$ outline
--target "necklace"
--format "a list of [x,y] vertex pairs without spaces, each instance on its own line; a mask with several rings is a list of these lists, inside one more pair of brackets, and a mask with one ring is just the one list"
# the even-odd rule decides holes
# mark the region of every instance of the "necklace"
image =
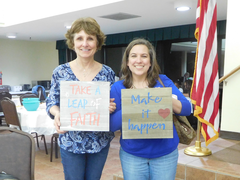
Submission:
[[93,65],[91,67],[89,66],[91,65],[87,66],[91,68],[86,68],[88,69],[84,68],[82,74],[83,72],[83,77],[85,78],[87,76],[92,72],[91,69],[93,69],[94,65],[94,62]]
[[[130,89],[138,89],[133,85],[135,84],[133,84]],[[148,85],[143,88],[149,88]]]
[[84,69],[83,72],[83,77],[85,78],[87,74],[86,71],[86,69]]

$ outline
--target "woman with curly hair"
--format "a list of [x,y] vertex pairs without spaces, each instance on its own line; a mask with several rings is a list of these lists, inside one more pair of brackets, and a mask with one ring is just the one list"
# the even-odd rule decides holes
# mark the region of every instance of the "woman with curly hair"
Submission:
[[[77,56],[73,61],[60,65],[54,69],[51,82],[51,87],[49,95],[46,101],[48,114],[54,121],[55,128],[59,134],[59,143],[65,178],[67,180],[100,180],[102,172],[108,153],[110,145],[110,141],[114,138],[114,133],[110,132],[72,131],[67,132],[60,130],[61,123],[60,120],[60,81],[109,81],[111,86],[114,82],[115,74],[111,68],[94,60],[94,54],[99,50],[100,50],[105,41],[105,36],[101,30],[99,25],[95,19],[89,17],[87,18],[80,18],[75,21],[67,32],[65,36],[67,40],[66,42],[69,48],[75,51]],[[116,105],[111,98],[109,110],[111,114],[115,110]]]

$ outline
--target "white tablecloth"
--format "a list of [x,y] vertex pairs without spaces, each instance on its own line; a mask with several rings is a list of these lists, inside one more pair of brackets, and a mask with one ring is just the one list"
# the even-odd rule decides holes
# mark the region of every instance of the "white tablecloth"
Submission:
[[37,132],[40,136],[42,134],[47,135],[51,135],[55,133],[56,133],[56,131],[53,123],[55,122],[47,115],[46,108],[47,107],[43,104],[41,104],[38,109],[37,111],[28,111],[22,106],[23,107],[18,107],[17,110],[19,117],[21,125],[23,131],[29,133],[33,132]]

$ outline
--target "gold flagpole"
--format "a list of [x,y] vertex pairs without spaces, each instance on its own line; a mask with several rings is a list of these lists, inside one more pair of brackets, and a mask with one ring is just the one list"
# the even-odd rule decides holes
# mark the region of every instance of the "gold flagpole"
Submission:
[[[212,154],[211,150],[205,147],[201,147],[200,135],[201,131],[201,123],[198,119],[197,134],[197,139],[195,143],[195,146],[192,146],[185,149],[184,152],[185,154],[193,156],[207,156]],[[226,75],[219,79],[219,84],[224,80],[239,70],[240,70],[240,66],[238,66]]]
[[212,154],[211,150],[205,147],[201,147],[200,135],[201,127],[201,123],[198,119],[197,134],[197,139],[195,143],[195,146],[191,146],[185,149],[184,152],[185,154],[193,156],[207,156]]

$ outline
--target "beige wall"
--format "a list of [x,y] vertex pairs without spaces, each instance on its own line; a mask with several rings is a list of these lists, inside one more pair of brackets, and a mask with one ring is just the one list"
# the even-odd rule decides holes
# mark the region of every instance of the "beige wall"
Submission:
[[[236,132],[240,132],[240,120],[239,116],[240,110],[240,69],[238,72],[226,79],[223,83],[223,90],[222,111],[222,115],[221,130],[226,131]],[[240,47],[239,24],[236,22],[239,22],[239,17],[238,13],[240,4],[240,0],[228,0],[227,22],[226,33],[225,55],[224,70],[224,75],[228,74],[231,71],[240,65]]]
[[44,42],[24,41],[9,39],[0,39],[0,70],[3,74],[3,84],[14,86],[25,84],[31,84],[33,80],[51,80],[52,71],[58,64],[58,52],[56,49],[56,42]]

